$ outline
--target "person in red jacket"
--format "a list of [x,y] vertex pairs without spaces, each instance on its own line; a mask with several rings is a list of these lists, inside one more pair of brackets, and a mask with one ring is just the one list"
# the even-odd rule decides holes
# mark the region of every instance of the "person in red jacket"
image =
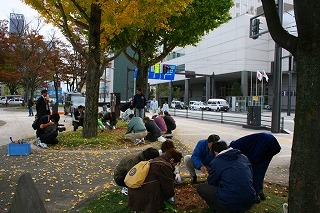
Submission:
[[167,127],[165,122],[162,116],[160,116],[154,115],[152,118],[155,122],[157,125],[161,130],[162,135],[166,133],[167,131]]

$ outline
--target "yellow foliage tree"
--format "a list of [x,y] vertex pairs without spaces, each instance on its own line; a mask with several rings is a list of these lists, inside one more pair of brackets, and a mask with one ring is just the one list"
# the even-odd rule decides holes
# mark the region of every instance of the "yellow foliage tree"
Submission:
[[[134,34],[139,34],[142,28],[148,30],[164,28],[168,18],[172,15],[178,15],[184,10],[191,0],[25,0],[25,3],[36,9],[45,20],[60,28],[64,34],[73,46],[75,50],[85,57],[88,62],[87,66],[86,95],[86,109],[83,133],[84,138],[97,137],[97,128],[98,106],[99,80],[107,64],[120,54],[122,50],[129,46],[134,40],[128,40],[124,43],[122,39],[117,39],[123,28],[130,28],[131,38],[135,38]],[[84,48],[77,45],[79,39],[87,39],[88,45]],[[117,47],[117,54],[112,54],[116,51],[111,47]],[[122,42],[116,44],[117,40]]]

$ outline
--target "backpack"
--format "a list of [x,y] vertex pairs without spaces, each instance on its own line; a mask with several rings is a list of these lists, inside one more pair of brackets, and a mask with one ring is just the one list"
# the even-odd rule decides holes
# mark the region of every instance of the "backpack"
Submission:
[[150,161],[141,161],[130,169],[127,174],[124,181],[126,185],[130,188],[137,188],[141,187],[145,180],[148,174],[150,167]]

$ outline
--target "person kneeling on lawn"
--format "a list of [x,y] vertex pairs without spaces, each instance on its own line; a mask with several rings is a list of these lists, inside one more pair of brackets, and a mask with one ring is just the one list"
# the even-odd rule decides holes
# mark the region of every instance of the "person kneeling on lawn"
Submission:
[[129,170],[135,165],[142,161],[149,160],[155,158],[159,156],[159,151],[154,148],[149,148],[139,153],[135,153],[125,156],[117,165],[114,172],[114,180],[117,185],[123,187],[122,192],[122,193],[127,195],[128,190],[126,185],[124,182],[125,177]]
[[145,117],[143,120],[144,123],[148,133],[147,132],[147,137],[146,135],[145,139],[151,141],[149,142],[154,142],[158,140],[158,139],[161,135],[161,130],[157,125],[153,119],[152,121],[149,117]]
[[192,155],[186,155],[184,159],[184,164],[185,162],[186,167],[189,172],[193,183],[197,183],[197,179],[196,170],[201,170],[201,172],[207,175],[210,162],[215,158],[214,154],[210,151],[213,144],[214,143],[218,142],[221,138],[217,135],[213,134],[206,139],[200,140],[195,147]]
[[57,138],[56,138],[58,135],[58,123],[60,119],[60,115],[58,113],[54,113],[54,114],[41,117],[39,120],[39,127],[36,132],[37,136],[37,146],[38,146],[42,148],[48,148],[47,145],[48,144],[57,144],[58,142]]
[[213,210],[219,212],[235,212],[244,211],[250,208],[255,203],[256,195],[255,190],[253,186],[252,169],[251,165],[248,159],[245,155],[241,154],[240,150],[229,148],[225,142],[217,142],[212,145],[211,150],[215,157],[211,162],[209,166],[209,170],[208,183],[200,184],[198,185],[197,190],[202,199],[204,199]]
[[174,149],[170,149],[160,156],[150,161],[150,169],[148,174],[142,186],[138,188],[128,188],[128,205],[134,209],[135,211],[139,211],[151,213],[156,213],[160,210],[164,210],[165,206],[164,202],[170,198],[174,196],[174,180],[175,176],[173,172],[174,171],[174,167],[180,163],[182,156],[182,154]]
[[127,131],[125,137],[125,139],[131,140],[134,144],[135,145],[139,144],[139,143],[144,141],[144,137],[147,135],[147,131],[142,119],[143,118],[138,117],[134,117],[134,115],[132,114],[130,115],[129,116],[130,121],[128,124]]

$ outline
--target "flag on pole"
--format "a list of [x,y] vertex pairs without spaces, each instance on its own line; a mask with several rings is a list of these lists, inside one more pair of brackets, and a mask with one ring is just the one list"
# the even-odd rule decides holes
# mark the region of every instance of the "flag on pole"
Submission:
[[263,69],[263,76],[266,80],[267,83],[269,79],[265,71]]
[[261,72],[257,70],[257,78],[260,82],[262,80],[263,76]]

